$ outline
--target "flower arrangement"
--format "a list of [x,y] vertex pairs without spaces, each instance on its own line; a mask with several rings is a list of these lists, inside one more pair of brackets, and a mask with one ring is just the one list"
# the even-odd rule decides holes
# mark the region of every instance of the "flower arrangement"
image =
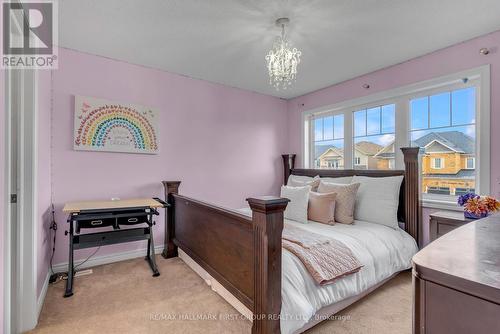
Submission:
[[472,193],[467,193],[458,197],[458,204],[464,207],[464,217],[469,218],[476,219],[485,217],[491,212],[500,211],[500,202],[493,197],[485,196],[480,196],[476,194]]

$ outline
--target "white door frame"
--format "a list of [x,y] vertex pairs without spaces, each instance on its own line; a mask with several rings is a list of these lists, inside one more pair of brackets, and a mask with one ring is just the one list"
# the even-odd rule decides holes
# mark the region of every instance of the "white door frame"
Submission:
[[11,176],[12,158],[11,141],[11,121],[10,112],[12,103],[10,98],[12,87],[10,70],[5,70],[4,74],[4,93],[5,99],[3,108],[5,110],[3,122],[4,126],[4,152],[5,156],[4,175],[4,213],[2,218],[4,222],[3,231],[3,251],[4,259],[3,277],[4,281],[3,290],[4,294],[3,333],[7,334],[11,332],[11,309],[12,305],[11,300],[11,278],[12,272],[11,268],[12,262],[11,260],[12,256],[11,252],[12,244],[11,240],[12,236],[11,221],[11,207],[15,209],[15,204],[10,204],[10,196],[12,187]]
[[[9,70],[6,79],[6,132],[6,198],[9,203],[6,207],[5,260],[5,282],[4,333],[17,333],[27,331],[35,327],[38,319],[37,304],[37,258],[38,236],[37,207],[37,72],[33,70]],[[11,194],[17,194],[17,203],[10,203]]]
[[[33,329],[36,325],[38,320],[37,297],[37,269],[38,255],[37,257],[39,227],[37,213],[38,208],[37,195],[37,143],[38,135],[37,131],[38,97],[38,73],[34,70],[11,70],[5,71],[5,132],[6,136],[5,145],[6,164],[5,183],[5,203],[4,263],[4,333],[19,333]],[[16,203],[11,203],[11,194],[17,195]],[[16,22],[18,28],[23,26],[22,22]]]

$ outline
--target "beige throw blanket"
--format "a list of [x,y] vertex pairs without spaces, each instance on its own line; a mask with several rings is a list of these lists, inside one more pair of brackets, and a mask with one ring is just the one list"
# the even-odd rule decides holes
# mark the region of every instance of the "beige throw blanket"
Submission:
[[345,244],[336,240],[327,238],[322,236],[285,223],[282,236],[282,247],[289,251],[299,258],[316,282],[321,285],[327,285],[344,276],[358,272],[362,267],[362,265]]

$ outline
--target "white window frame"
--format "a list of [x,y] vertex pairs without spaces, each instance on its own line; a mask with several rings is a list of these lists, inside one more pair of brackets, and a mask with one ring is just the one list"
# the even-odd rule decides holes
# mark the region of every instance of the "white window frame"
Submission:
[[[302,165],[306,168],[313,168],[314,154],[310,144],[314,142],[312,119],[319,117],[324,117],[332,115],[344,114],[344,169],[353,169],[353,111],[389,104],[396,104],[395,125],[395,169],[404,169],[403,155],[399,148],[410,146],[410,130],[409,117],[410,109],[409,100],[422,96],[432,95],[441,91],[476,86],[476,118],[475,122],[476,138],[476,144],[475,151],[478,158],[475,162],[476,178],[476,192],[483,194],[490,194],[490,69],[490,64],[412,84],[358,98],[304,111],[302,115],[302,140],[303,154]],[[456,203],[456,196],[425,196],[422,200],[424,207],[461,210]],[[468,82],[463,82],[466,77]]]
[[[444,161],[444,159],[440,157],[435,157],[437,158],[431,158],[431,168],[434,169],[441,169],[445,168]],[[436,161],[438,161],[440,162],[439,167],[436,165]]]
[[[464,168],[470,170],[475,169],[475,157],[467,157],[466,159]],[[469,158],[470,159],[472,159],[472,167],[469,168],[468,165]]]

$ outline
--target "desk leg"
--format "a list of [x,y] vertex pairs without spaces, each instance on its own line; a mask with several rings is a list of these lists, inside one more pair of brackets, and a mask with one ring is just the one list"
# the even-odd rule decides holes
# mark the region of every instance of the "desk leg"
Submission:
[[160,275],[155,260],[155,252],[154,243],[153,230],[153,226],[152,224],[148,224],[150,229],[150,238],[148,241],[148,247],[147,256],[146,260],[147,260],[153,272],[153,277],[161,276]]
[[73,235],[72,222],[70,227],[69,244],[69,252],[68,271],[68,275],[66,283],[66,287],[64,297],[71,297],[73,294],[73,289],[74,267],[74,263],[73,255],[74,251],[73,246]]

